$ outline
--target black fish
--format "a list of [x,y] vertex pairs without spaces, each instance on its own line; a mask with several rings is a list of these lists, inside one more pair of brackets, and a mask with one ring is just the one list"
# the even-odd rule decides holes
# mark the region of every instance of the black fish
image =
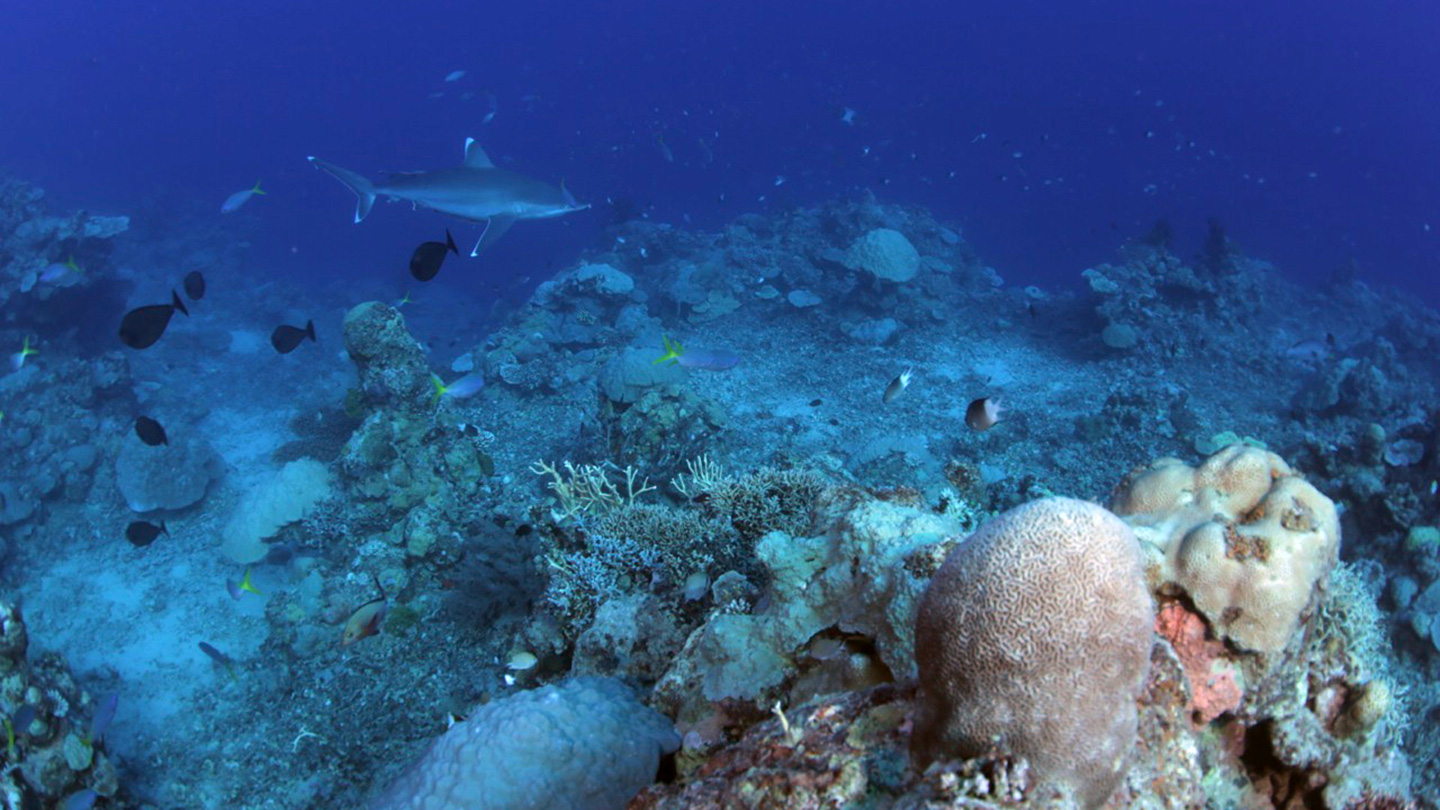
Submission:
[[277,326],[272,333],[271,342],[276,351],[282,354],[287,354],[297,348],[304,338],[308,337],[312,342],[316,342],[316,337],[313,325],[313,320],[307,322],[304,329],[287,325]]
[[168,439],[162,426],[155,420],[146,416],[138,416],[135,423],[135,431],[138,437],[146,444],[150,446],[157,446],[163,444],[168,444]]
[[119,335],[126,345],[138,350],[147,348],[155,344],[164,333],[175,311],[179,311],[188,316],[189,312],[176,292],[172,289],[172,300],[171,304],[143,306],[132,310],[125,315],[120,326]]
[[435,277],[444,261],[448,252],[459,253],[450,233],[447,228],[446,233],[446,242],[429,241],[421,244],[417,247],[411,257],[409,266],[412,276],[422,282],[427,282]]
[[134,521],[126,528],[126,537],[131,544],[137,547],[145,547],[152,543],[162,532],[168,536],[168,531],[163,522],[158,526],[147,521]]
[[172,304],[143,306],[132,310],[125,315],[120,326],[119,335],[122,341],[131,348],[141,350],[148,348],[156,343],[164,333],[176,309]]
[[192,300],[201,300],[204,296],[206,289],[206,284],[203,275],[198,271],[192,271],[183,279],[183,287],[188,297]]
[[198,643],[199,649],[214,661],[228,667],[234,663],[232,659],[209,643],[203,641]]

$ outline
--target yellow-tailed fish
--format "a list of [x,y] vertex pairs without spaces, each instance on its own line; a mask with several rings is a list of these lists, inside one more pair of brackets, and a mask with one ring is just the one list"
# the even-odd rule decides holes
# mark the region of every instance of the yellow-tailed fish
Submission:
[[10,366],[13,372],[18,372],[24,366],[27,358],[31,355],[38,353],[38,349],[32,347],[29,336],[27,334],[23,339],[22,347],[20,351],[15,353],[10,356]]
[[222,213],[231,213],[239,209],[254,196],[267,194],[261,189],[261,185],[258,180],[255,185],[249,189],[237,192],[229,196],[222,205],[221,210]]

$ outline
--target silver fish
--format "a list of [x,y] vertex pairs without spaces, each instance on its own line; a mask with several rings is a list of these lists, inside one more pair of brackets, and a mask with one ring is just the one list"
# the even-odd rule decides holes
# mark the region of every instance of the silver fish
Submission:
[[914,372],[913,367],[907,369],[892,380],[886,388],[883,395],[883,403],[890,403],[903,393],[909,385]]

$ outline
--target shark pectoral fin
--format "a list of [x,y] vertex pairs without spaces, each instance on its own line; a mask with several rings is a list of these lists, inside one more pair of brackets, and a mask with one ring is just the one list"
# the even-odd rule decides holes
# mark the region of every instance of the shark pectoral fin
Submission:
[[466,168],[481,169],[495,167],[487,155],[474,138],[466,138],[465,153],[463,164]]
[[515,217],[494,216],[488,220],[486,228],[470,253],[470,257],[477,257],[481,251],[487,248],[500,238],[510,227],[515,221]]

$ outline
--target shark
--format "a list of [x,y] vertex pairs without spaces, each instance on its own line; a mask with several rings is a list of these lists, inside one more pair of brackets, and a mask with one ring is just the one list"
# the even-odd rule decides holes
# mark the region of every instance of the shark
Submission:
[[486,226],[469,255],[474,258],[499,239],[519,219],[545,219],[587,209],[591,205],[578,203],[562,183],[558,188],[535,178],[496,167],[474,138],[466,138],[463,163],[459,166],[431,171],[393,173],[384,181],[374,182],[359,174],[313,156],[307,158],[312,165],[336,178],[358,197],[354,220],[358,224],[369,214],[378,196],[406,201],[418,208],[425,208],[473,222],[485,222]]

